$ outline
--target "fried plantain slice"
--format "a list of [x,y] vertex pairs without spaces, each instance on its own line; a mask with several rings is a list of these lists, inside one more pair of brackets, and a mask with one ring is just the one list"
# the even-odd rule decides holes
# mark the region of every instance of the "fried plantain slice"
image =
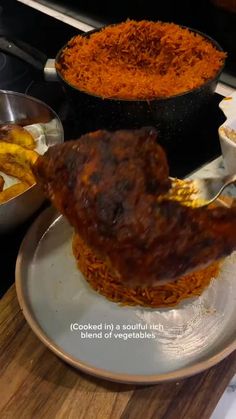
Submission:
[[6,174],[14,177],[20,180],[21,182],[26,183],[29,185],[31,185],[35,183],[35,179],[33,174],[31,170],[17,163],[9,163],[4,161],[0,162],[0,171],[1,171]]
[[0,128],[0,140],[6,142],[19,145],[25,148],[32,150],[36,147],[35,141],[32,135],[27,130],[22,127],[18,125],[12,124],[8,124],[10,125],[5,125],[1,127]]
[[0,193],[3,189],[4,185],[5,182],[4,179],[0,174]]
[[8,201],[12,198],[15,197],[23,192],[29,188],[29,185],[25,183],[21,182],[16,184],[15,184],[7,188],[1,192],[0,193],[0,204],[4,203]]
[[34,164],[37,159],[39,155],[38,153],[32,150],[29,150],[19,145],[5,142],[4,141],[0,141],[0,163],[16,163],[26,168],[31,170],[32,165]]

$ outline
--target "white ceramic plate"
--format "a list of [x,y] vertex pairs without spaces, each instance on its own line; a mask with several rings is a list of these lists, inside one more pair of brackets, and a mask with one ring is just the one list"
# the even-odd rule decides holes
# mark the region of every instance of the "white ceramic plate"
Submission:
[[[77,268],[71,249],[72,229],[64,218],[57,215],[53,209],[48,209],[41,214],[26,235],[18,256],[16,270],[16,285],[19,302],[27,321],[40,340],[61,358],[72,365],[88,373],[111,380],[132,383],[156,383],[161,381],[178,379],[195,374],[217,363],[236,349],[236,280],[235,275],[236,255],[227,258],[220,275],[199,298],[190,299],[173,309],[146,309],[135,307],[122,307],[105,299],[90,288]],[[88,330],[89,325],[97,326],[97,330]],[[97,335],[83,335],[86,331]],[[130,337],[126,333],[136,333]],[[136,330],[126,330],[130,328],[136,328]]]

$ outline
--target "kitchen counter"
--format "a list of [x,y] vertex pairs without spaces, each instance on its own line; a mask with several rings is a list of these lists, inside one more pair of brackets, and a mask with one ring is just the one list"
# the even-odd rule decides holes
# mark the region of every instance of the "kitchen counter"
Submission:
[[172,382],[149,386],[139,386],[118,384],[91,377],[73,369],[60,360],[44,346],[32,332],[25,321],[17,301],[15,289],[13,285],[1,300],[0,305],[0,386],[1,390],[0,409],[2,419],[15,418],[31,419],[36,418],[57,418],[116,419],[137,419],[142,418],[151,419],[191,419],[209,419],[217,403],[231,379],[236,372],[236,351],[218,365],[196,376],[177,382]]

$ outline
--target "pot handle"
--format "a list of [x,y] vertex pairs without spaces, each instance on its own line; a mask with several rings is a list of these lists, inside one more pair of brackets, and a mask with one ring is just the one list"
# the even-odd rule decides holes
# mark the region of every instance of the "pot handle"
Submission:
[[45,62],[44,73],[44,79],[47,81],[58,81],[58,78],[56,69],[55,64],[55,60],[53,59],[47,59],[46,64]]
[[0,51],[4,52],[18,58],[34,67],[36,69],[40,71],[44,71],[44,68],[47,60],[47,56],[43,53],[35,48],[29,45],[22,41],[17,40],[9,39],[4,36],[0,36]]

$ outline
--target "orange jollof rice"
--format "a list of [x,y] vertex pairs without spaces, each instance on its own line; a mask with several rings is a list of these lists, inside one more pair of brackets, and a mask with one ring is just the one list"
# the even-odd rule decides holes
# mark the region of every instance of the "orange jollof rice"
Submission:
[[222,66],[226,54],[218,50],[209,40],[198,34],[172,23],[141,21],[127,21],[127,22],[107,27],[89,37],[75,36],[63,51],[56,67],[67,82],[84,91],[106,98],[135,99],[144,99],[163,98],[179,94],[200,86],[215,76]]
[[125,283],[120,281],[105,261],[95,255],[93,251],[88,247],[78,234],[75,234],[72,241],[73,252],[77,262],[78,267],[91,287],[111,301],[125,305],[137,305],[154,308],[165,307],[171,307],[177,305],[181,300],[195,296],[201,295],[203,291],[209,284],[212,278],[216,277],[219,271],[220,266],[220,262],[214,262],[209,266],[196,272],[187,275],[180,278],[174,282],[153,287],[148,286],[144,287],[139,286],[132,288],[126,286]]

